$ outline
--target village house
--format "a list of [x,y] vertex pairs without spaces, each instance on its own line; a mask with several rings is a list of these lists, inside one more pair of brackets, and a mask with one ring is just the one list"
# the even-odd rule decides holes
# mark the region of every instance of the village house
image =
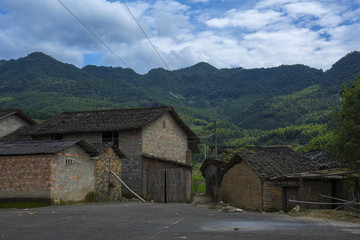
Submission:
[[[122,160],[121,173],[121,178],[133,191],[147,199],[159,202],[185,202],[191,200],[191,185],[192,152],[198,152],[197,144],[199,140],[195,134],[187,127],[171,106],[160,107],[127,109],[100,110],[96,111],[68,112],[62,113],[45,122],[34,127],[20,134],[26,139],[30,138],[37,141],[43,141],[69,139],[80,139],[90,143],[114,143],[127,158]],[[121,191],[124,196],[133,196],[124,186]]]
[[14,132],[20,128],[25,126],[34,125],[37,123],[31,119],[21,112],[22,111],[11,109],[7,109],[9,110],[0,110],[0,138],[4,137]]
[[99,144],[95,146],[79,140],[60,140],[58,141],[3,142],[0,142],[0,199],[49,199],[56,202],[61,201],[84,201],[88,196],[93,195],[102,199],[111,198],[116,199],[121,197],[121,185],[109,185],[113,180],[106,169],[110,168],[119,175],[121,174],[121,160],[124,156],[117,148],[111,144]]
[[[223,171],[224,167],[227,163],[223,158],[226,156],[231,155],[231,152],[235,151],[240,147],[230,146],[217,146],[217,156],[212,156],[204,160],[200,168],[202,175],[205,179],[206,189],[206,194],[210,196],[214,199],[219,201],[221,198],[221,183],[223,175]],[[214,153],[214,149],[215,148],[211,147],[211,152]]]
[[306,179],[300,178],[289,178],[288,175],[304,172],[318,171],[317,165],[309,159],[297,154],[287,147],[247,147],[234,155],[224,168],[223,177],[221,185],[221,197],[223,201],[240,208],[257,211],[288,211],[298,204],[288,200],[295,200],[315,202],[319,201],[331,203],[331,199],[321,197],[320,194],[331,196],[332,192],[332,185],[330,181],[322,178],[311,178]]

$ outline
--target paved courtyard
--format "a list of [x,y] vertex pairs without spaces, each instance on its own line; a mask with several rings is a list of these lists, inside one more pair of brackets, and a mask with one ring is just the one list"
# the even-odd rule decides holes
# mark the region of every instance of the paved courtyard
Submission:
[[202,206],[196,206],[192,204],[157,204],[133,202],[126,202],[120,203],[113,202],[109,203],[81,204],[62,206],[54,206],[30,209],[0,209],[0,239],[56,239],[100,239],[104,240],[113,239],[145,240],[192,239],[198,240],[223,239],[263,239],[270,240],[289,239],[293,240],[300,239],[337,239],[360,239],[360,225],[348,223],[341,223],[307,220],[272,214],[263,214],[250,212],[234,213],[225,213]]

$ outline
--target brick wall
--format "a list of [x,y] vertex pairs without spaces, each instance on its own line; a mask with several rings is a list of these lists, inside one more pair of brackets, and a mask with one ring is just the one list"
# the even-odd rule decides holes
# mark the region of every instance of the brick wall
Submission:
[[185,164],[186,163],[187,141],[187,136],[181,127],[177,124],[169,113],[164,114],[154,122],[143,128],[142,152],[156,157],[167,159],[175,160]]
[[60,200],[70,201],[80,201],[85,199],[88,194],[94,192],[95,188],[95,182],[93,161],[89,155],[78,145],[75,145],[61,152],[56,155],[54,180],[55,182],[54,188],[52,191],[52,198]]
[[[109,166],[111,163],[111,170],[115,172],[121,178],[121,160],[118,155],[113,149],[114,148],[109,148],[103,153],[94,160],[95,182],[95,188],[96,198],[101,200],[107,199],[116,200],[121,198],[121,183],[113,174],[109,174]],[[109,187],[109,182],[111,183],[110,188]]]
[[50,198],[50,192],[54,186],[54,182],[52,178],[54,174],[53,166],[55,157],[52,155],[31,155],[27,156],[0,156],[0,198]]
[[283,209],[283,185],[286,185],[286,182],[276,181],[269,181],[267,180],[263,182],[263,208],[262,210],[266,212],[271,211],[279,211]]
[[224,175],[221,186],[221,199],[225,202],[237,207],[249,210],[260,211],[261,209],[261,181],[256,173],[244,162],[238,164],[233,167]]

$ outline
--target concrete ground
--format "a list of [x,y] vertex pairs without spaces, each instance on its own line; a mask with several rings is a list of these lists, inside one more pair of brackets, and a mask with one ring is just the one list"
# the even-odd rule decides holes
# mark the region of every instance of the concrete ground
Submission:
[[336,240],[347,239],[360,239],[360,226],[353,224],[341,224],[322,221],[315,221],[270,214],[263,214],[250,212],[234,213],[225,213],[209,208],[204,204],[158,204],[134,202],[113,202],[109,203],[81,204],[62,206],[54,206],[30,209],[0,209],[0,239],[39,239],[106,239],[153,240],[186,239],[206,240],[217,239],[268,239],[289,239],[293,240],[300,239],[332,239]]

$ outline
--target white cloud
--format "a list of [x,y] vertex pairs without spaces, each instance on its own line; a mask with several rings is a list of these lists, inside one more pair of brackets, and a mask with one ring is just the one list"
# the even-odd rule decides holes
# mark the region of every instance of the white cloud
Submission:
[[237,11],[234,9],[227,12],[225,18],[217,18],[209,19],[206,23],[208,26],[213,27],[223,28],[230,27],[241,27],[252,30],[256,30],[275,23],[281,21],[282,19],[281,13],[271,10],[260,11],[258,10]]
[[[276,66],[282,64],[291,64],[300,63],[325,69],[347,53],[354,50],[360,50],[358,42],[360,31],[360,10],[359,5],[350,0],[263,0],[256,3],[233,1],[224,1],[221,5],[218,1],[198,0],[179,1],[175,0],[156,0],[148,1],[139,0],[126,3],[171,69],[176,69],[189,66],[201,61],[205,61],[219,68],[225,67],[240,66],[248,68]],[[75,19],[58,1],[38,0],[2,0],[0,14],[0,59],[6,59],[22,57],[34,51],[42,51],[62,61],[75,64],[81,68],[84,63],[84,55],[101,56],[104,64],[124,67],[120,60],[110,52]],[[122,1],[90,0],[60,0],[87,26],[135,71],[145,73],[152,68],[165,67],[161,60],[145,37],[124,5]],[[199,4],[191,4],[203,2],[200,9]]]

